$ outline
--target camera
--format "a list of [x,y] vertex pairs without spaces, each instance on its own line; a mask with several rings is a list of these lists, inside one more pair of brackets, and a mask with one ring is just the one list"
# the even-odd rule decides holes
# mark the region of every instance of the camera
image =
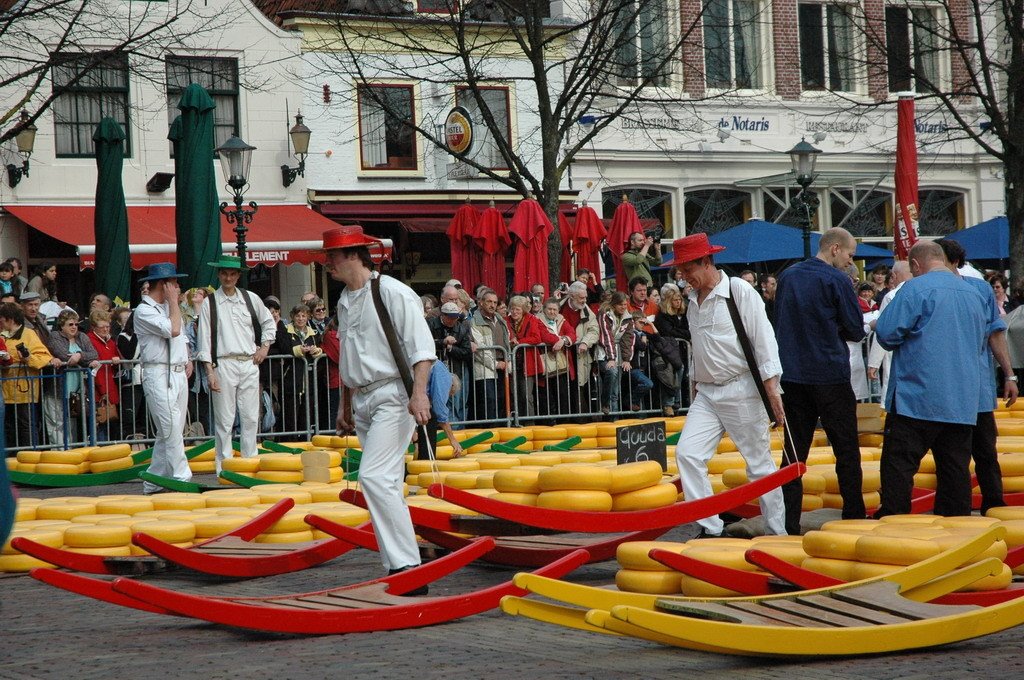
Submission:
[[656,226],[644,231],[645,236],[652,238],[655,242],[659,242],[663,239],[665,232],[665,228],[660,224]]
[[30,355],[29,349],[25,345],[21,344],[22,345],[17,345],[17,349],[18,353],[23,360],[27,360]]

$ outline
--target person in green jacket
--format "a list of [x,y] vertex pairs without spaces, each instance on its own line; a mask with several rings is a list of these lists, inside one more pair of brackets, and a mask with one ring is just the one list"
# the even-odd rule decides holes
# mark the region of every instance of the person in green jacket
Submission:
[[641,232],[635,232],[629,236],[629,249],[622,254],[622,263],[626,281],[631,280],[638,276],[645,279],[649,286],[654,284],[651,269],[661,264],[661,256],[660,243]]

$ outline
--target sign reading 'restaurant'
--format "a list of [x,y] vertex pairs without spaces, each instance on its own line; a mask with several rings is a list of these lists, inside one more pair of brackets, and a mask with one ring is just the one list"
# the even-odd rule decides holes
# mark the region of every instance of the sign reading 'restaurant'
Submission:
[[468,153],[472,149],[473,139],[473,124],[469,113],[464,107],[456,106],[449,113],[445,121],[445,143],[448,149],[452,154],[461,155]]

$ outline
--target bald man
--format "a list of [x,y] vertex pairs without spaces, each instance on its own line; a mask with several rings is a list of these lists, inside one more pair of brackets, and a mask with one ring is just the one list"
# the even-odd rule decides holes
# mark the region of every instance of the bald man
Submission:
[[[806,461],[819,417],[832,446],[843,504],[842,516],[845,520],[865,517],[856,412],[856,400],[851,383],[851,366],[848,342],[858,342],[864,337],[863,316],[847,270],[852,263],[857,243],[845,229],[833,228],[822,234],[817,255],[787,268],[778,278],[775,307],[775,326],[783,372],[781,382],[788,435],[785,440],[787,460]],[[786,529],[789,534],[799,534],[802,499],[802,482],[798,479],[783,486],[786,508]]]
[[910,513],[913,478],[925,453],[931,448],[936,465],[937,489],[934,513],[942,516],[971,515],[970,459],[972,437],[982,390],[979,369],[987,344],[990,321],[985,300],[978,290],[950,271],[942,248],[934,242],[920,242],[911,249],[908,257],[913,279],[907,281],[876,322],[876,337],[883,348],[892,351],[892,374],[884,402],[887,414],[881,465],[881,505],[876,516]]

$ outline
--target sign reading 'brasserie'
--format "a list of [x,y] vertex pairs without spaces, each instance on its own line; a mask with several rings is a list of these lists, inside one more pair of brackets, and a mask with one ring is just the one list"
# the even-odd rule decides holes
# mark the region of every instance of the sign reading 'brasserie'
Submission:
[[651,460],[659,462],[663,470],[667,470],[666,447],[666,433],[664,421],[616,428],[616,452],[617,464],[621,464]]

